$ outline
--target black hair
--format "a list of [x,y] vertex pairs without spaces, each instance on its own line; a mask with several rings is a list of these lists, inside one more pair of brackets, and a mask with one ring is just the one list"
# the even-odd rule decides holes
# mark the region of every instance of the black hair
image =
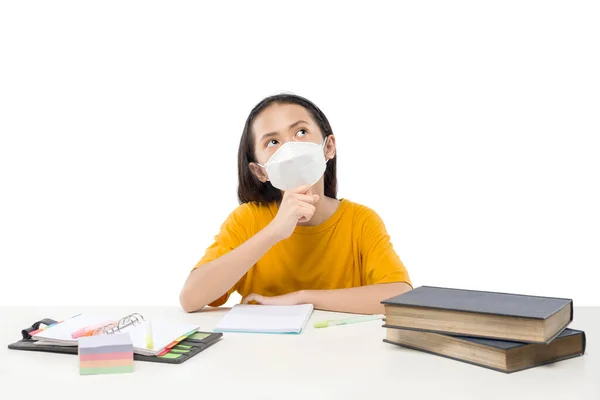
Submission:
[[[305,108],[319,127],[324,139],[333,133],[330,124],[324,113],[313,103],[304,97],[292,94],[277,94],[264,99],[253,108],[246,120],[240,141],[238,153],[238,199],[240,203],[256,202],[263,203],[269,203],[281,200],[283,194],[268,181],[263,183],[253,174],[249,167],[250,162],[256,162],[252,126],[255,119],[264,109],[273,104],[296,104]],[[337,198],[336,157],[327,161],[324,177],[324,193],[326,197]]]

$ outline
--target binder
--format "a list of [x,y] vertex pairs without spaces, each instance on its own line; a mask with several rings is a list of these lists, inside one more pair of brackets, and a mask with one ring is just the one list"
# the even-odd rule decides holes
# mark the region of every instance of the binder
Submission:
[[[155,356],[142,355],[134,353],[134,360],[139,361],[174,364],[182,364],[218,342],[224,334],[215,332],[202,332],[198,331],[193,335],[182,340],[169,349],[169,351],[161,355]],[[49,318],[45,318],[38,321],[21,331],[21,339],[8,345],[8,348],[12,350],[33,351],[56,353],[63,354],[78,355],[78,346],[69,346],[38,344],[33,340],[31,334],[40,330],[42,325],[51,326],[60,322]],[[111,327],[103,327],[108,330]]]
[[145,321],[144,317],[138,313],[133,313],[122,318],[115,322],[111,322],[98,327],[91,332],[91,336],[106,334],[112,334],[119,333],[126,329],[126,328],[135,326],[141,324]]
[[[100,334],[129,333],[133,342],[135,353],[150,356],[163,355],[161,352],[194,333],[199,329],[198,325],[160,318],[154,318],[151,323],[152,327],[143,323],[144,319],[140,314],[131,314],[125,317],[112,314],[101,315],[92,313],[80,313],[61,322],[30,333],[30,335],[37,345],[54,345],[77,346],[79,335]],[[148,347],[148,331],[152,332],[152,346]]]

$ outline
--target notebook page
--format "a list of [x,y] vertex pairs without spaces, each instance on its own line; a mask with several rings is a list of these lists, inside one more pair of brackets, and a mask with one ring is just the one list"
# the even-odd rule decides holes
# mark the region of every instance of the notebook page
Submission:
[[53,340],[48,340],[40,339],[42,340],[37,340],[32,343],[35,345],[43,346],[46,345],[56,346],[67,347],[74,347],[78,344],[75,341],[71,342],[61,342]]
[[139,349],[140,353],[153,354],[158,353],[162,349],[180,337],[198,329],[199,325],[193,325],[169,320],[149,318],[152,327],[153,349],[147,349],[146,344],[146,327],[145,322],[123,331],[129,333],[135,349]]
[[313,305],[309,304],[289,306],[257,305],[238,304],[233,307],[218,324],[214,331],[264,332],[265,333],[298,333],[304,328],[313,310]]
[[98,315],[85,314],[81,314],[76,316],[40,332],[33,337],[34,340],[44,340],[56,342],[60,342],[64,344],[77,345],[77,340],[72,338],[71,334],[82,328],[100,324],[107,322],[114,321],[114,317]]
[[[199,329],[199,325],[192,325],[170,320],[149,318],[152,325],[153,349],[146,349],[146,326],[144,322],[143,323],[125,328],[122,332],[130,333],[134,349],[140,349],[139,353],[146,354],[156,354],[163,348],[182,336]],[[41,342],[40,344],[53,344],[77,346],[78,340],[71,337],[72,333],[82,328],[90,326],[118,320],[121,317],[85,314],[81,314],[45,330],[35,335],[34,339]]]

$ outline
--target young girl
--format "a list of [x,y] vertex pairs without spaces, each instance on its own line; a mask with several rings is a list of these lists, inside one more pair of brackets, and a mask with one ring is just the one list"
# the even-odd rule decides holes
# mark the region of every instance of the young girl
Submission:
[[200,310],[207,305],[215,307],[223,305],[234,291],[241,293],[243,301],[269,305],[289,305],[312,303],[316,309],[354,313],[375,314],[384,312],[381,301],[412,289],[408,272],[393,248],[383,222],[373,210],[345,199],[337,200],[336,143],[329,122],[320,109],[307,99],[295,95],[281,94],[264,99],[250,112],[241,137],[238,156],[239,200],[241,204],[226,219],[213,243],[190,273],[180,294],[180,303],[187,312]]

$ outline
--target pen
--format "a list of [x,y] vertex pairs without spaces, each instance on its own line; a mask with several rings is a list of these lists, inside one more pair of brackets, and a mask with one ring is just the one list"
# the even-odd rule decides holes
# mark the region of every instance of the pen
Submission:
[[153,349],[153,339],[152,328],[150,320],[147,320],[146,323],[146,347],[149,349]]
[[356,323],[369,321],[382,319],[385,317],[382,315],[368,315],[364,316],[352,318],[336,320],[328,320],[315,323],[314,326],[316,328],[322,328],[334,326],[341,325]]

